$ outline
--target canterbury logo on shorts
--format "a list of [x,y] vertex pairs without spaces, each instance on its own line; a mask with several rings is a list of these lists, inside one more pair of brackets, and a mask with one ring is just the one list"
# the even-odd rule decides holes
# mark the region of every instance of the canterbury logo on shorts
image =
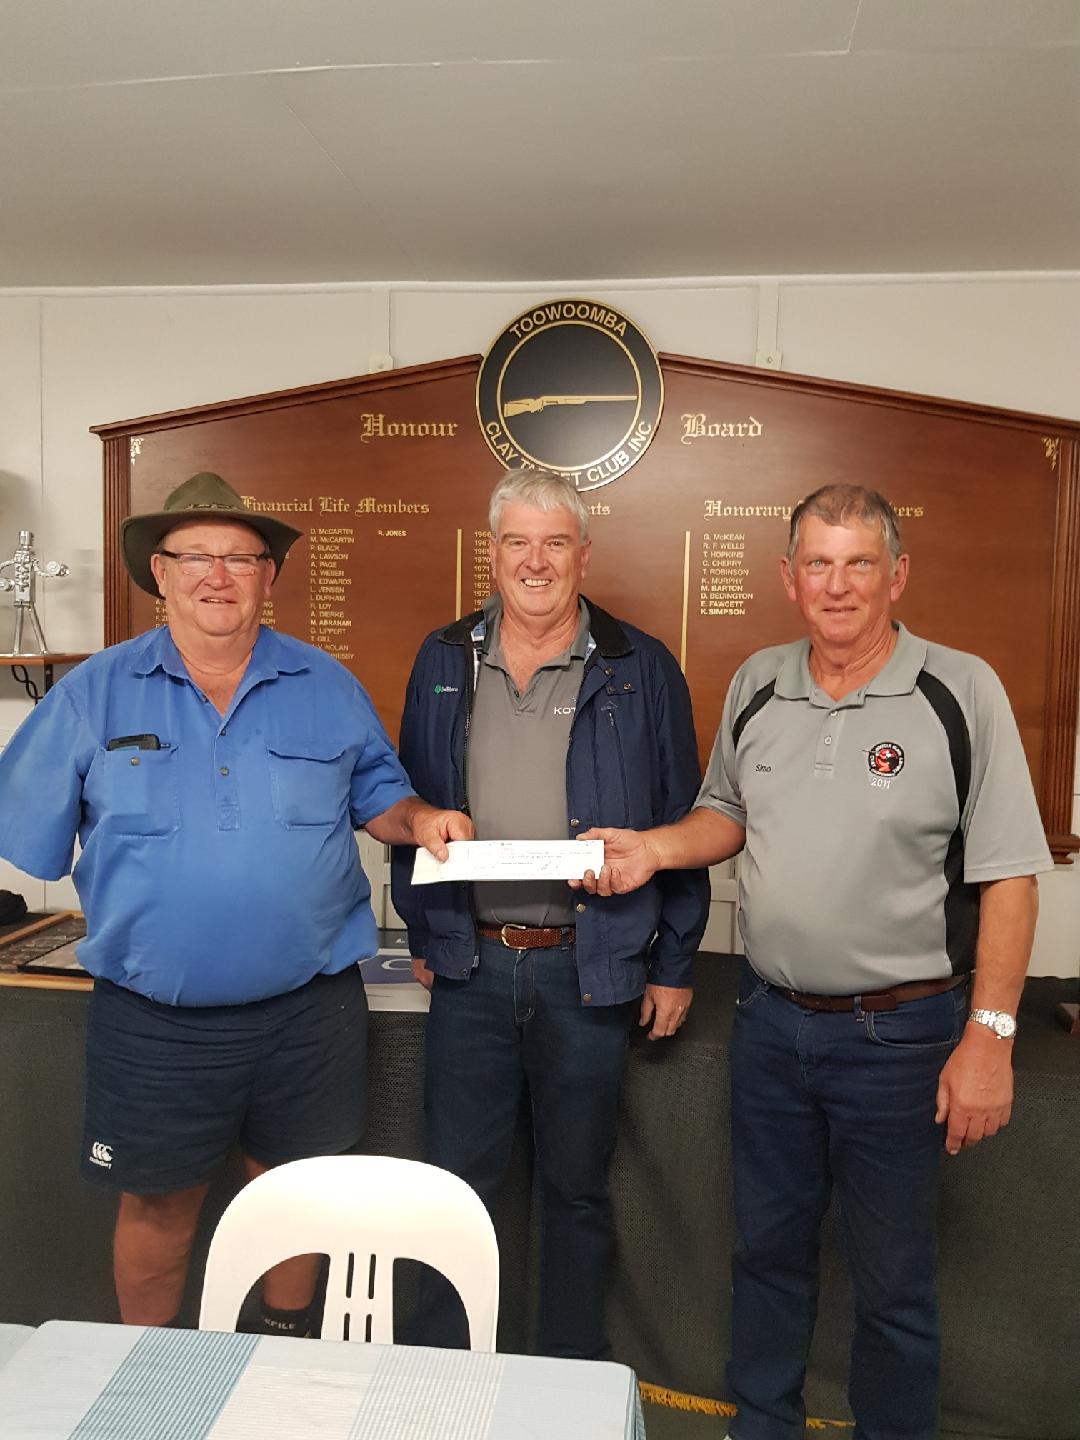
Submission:
[[104,1168],[111,1168],[113,1156],[111,1145],[96,1141],[91,1144],[89,1158],[91,1162]]

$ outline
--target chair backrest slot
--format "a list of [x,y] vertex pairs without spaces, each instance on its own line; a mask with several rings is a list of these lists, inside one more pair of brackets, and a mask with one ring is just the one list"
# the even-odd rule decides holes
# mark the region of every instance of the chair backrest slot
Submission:
[[[499,1291],[498,1249],[492,1223],[481,1200],[465,1182],[437,1167],[395,1157],[352,1155],[314,1158],[289,1163],[264,1172],[237,1194],[221,1218],[208,1253],[199,1324],[202,1329],[233,1330],[248,1290],[273,1266],[295,1255],[328,1255],[330,1262],[321,1333],[326,1337],[393,1343],[393,1261],[405,1257],[440,1271],[458,1291],[468,1317],[472,1349],[492,1351],[495,1347]],[[351,1322],[352,1303],[363,1282],[357,1271],[364,1255],[369,1256],[365,1320]]]

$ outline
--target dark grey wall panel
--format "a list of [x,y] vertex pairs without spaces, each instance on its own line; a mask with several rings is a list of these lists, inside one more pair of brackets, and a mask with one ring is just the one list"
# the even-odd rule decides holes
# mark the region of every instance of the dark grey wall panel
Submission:
[[[1054,1027],[1051,1010],[1070,982],[1038,980],[1027,986],[1017,1050],[1017,1102],[1011,1126],[996,1139],[945,1163],[941,1197],[941,1292],[945,1342],[943,1429],[1045,1440],[1075,1440],[1080,1391],[1076,1359],[1076,1288],[1080,1257],[1075,1208],[1080,1186],[1080,1044]],[[612,1286],[609,1317],[616,1355],[654,1383],[702,1395],[723,1396],[729,1325],[728,1260],[732,1239],[726,1060],[737,962],[727,957],[702,957],[695,1008],[677,1041],[632,1044],[612,1186],[621,1258]],[[1,988],[0,997],[0,1321],[36,1324],[50,1318],[115,1320],[109,1250],[113,1201],[79,1177],[85,995]],[[371,1017],[369,1150],[420,1158],[424,1017],[376,1012]],[[503,1267],[500,1349],[527,1349],[535,1286],[536,1240],[527,1116],[523,1116],[497,1224]],[[835,1214],[829,1213],[824,1233],[822,1302],[806,1394],[811,1414],[843,1418],[851,1306]],[[219,1179],[207,1203],[183,1319],[195,1324],[201,1259],[213,1224],[236,1184],[235,1167]],[[407,1308],[411,1281],[400,1287]]]

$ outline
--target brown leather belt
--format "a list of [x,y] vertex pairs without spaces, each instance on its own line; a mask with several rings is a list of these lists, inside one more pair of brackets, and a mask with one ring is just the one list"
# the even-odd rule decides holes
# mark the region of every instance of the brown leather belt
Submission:
[[901,1003],[924,998],[949,991],[964,983],[969,978],[965,973],[938,980],[907,982],[876,992],[869,992],[856,996],[828,996],[809,994],[777,986],[772,987],[796,1005],[813,1010],[834,1012],[853,1011],[857,1000],[861,1010],[870,1012],[895,1010]]
[[573,943],[575,938],[575,927],[530,928],[510,923],[499,925],[478,923],[477,930],[482,937],[499,941],[508,948],[518,950],[552,948]]

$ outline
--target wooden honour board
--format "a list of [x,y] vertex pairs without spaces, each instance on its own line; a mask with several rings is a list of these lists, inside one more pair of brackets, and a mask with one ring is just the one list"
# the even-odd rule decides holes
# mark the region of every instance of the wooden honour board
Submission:
[[[680,661],[692,691],[701,759],[707,758],[732,673],[751,650],[800,636],[800,618],[781,590],[778,566],[792,504],[824,482],[864,483],[884,492],[900,512],[912,576],[896,613],[917,635],[982,655],[1001,675],[1014,707],[1054,856],[1062,861],[1080,847],[1071,830],[1080,646],[1080,423],[663,354],[664,411],[651,448],[623,477],[585,492],[594,543],[587,586],[590,598],[662,639]],[[241,494],[303,531],[275,586],[265,621],[336,654],[368,689],[391,736],[398,732],[404,685],[423,635],[476,608],[488,593],[486,503],[502,468],[486,446],[476,415],[475,386],[481,357],[473,356],[93,427],[104,441],[105,641],[113,644],[162,621],[161,606],[131,584],[120,560],[117,529],[124,515],[155,510],[179,482],[202,469],[219,472]]]

